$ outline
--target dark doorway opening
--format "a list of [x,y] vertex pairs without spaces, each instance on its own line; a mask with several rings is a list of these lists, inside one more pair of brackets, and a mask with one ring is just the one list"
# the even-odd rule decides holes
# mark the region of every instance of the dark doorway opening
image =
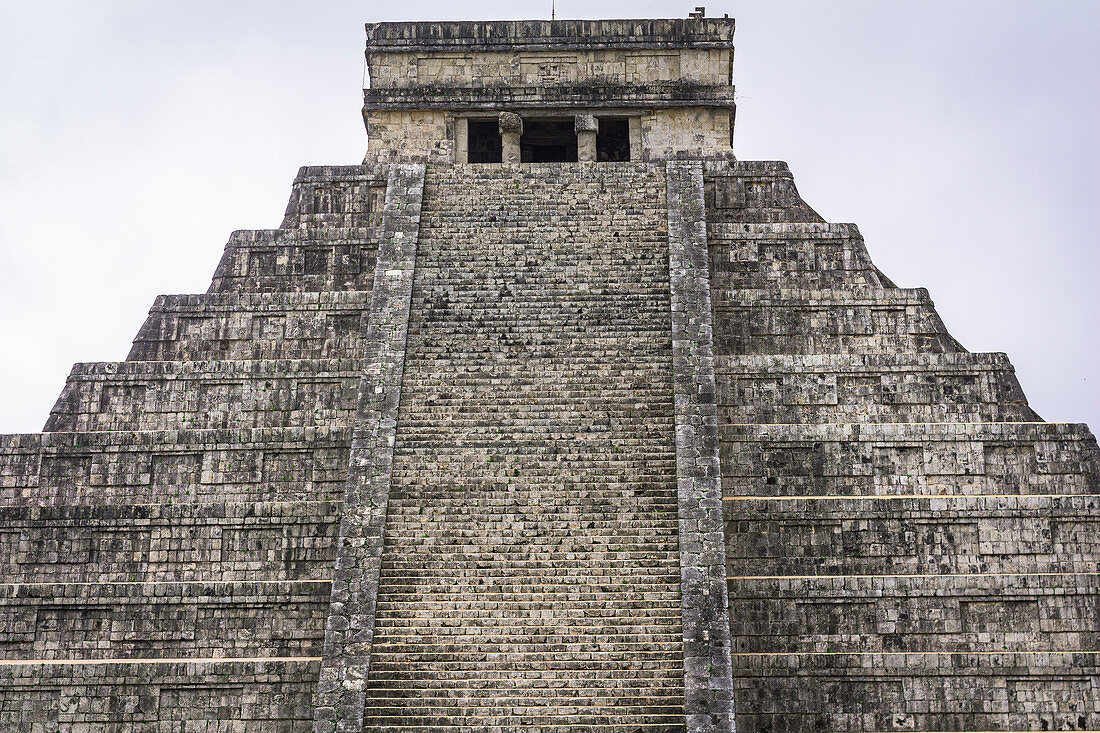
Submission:
[[577,162],[578,158],[577,138],[574,129],[574,119],[564,118],[524,119],[524,129],[520,140],[521,154],[521,162]]
[[599,118],[599,125],[596,142],[597,162],[621,162],[630,160],[629,127],[627,118]]
[[497,119],[491,119],[487,120],[467,119],[468,163],[502,163],[502,142]]

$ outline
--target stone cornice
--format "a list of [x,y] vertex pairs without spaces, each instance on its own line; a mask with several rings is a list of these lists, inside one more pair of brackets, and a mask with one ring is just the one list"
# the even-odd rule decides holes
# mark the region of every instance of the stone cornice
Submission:
[[467,87],[432,85],[396,88],[373,88],[364,90],[364,110],[408,109],[503,110],[555,107],[573,107],[589,109],[616,108],[718,107],[732,109],[734,105],[734,87],[729,85],[705,85],[686,82],[657,83],[622,85],[583,83],[536,86],[514,86],[498,85],[479,87]]
[[732,48],[735,23],[732,18],[690,18],[684,19],[562,20],[539,20],[372,23],[366,25],[367,53],[398,53],[457,50],[468,51],[492,51],[627,48]]

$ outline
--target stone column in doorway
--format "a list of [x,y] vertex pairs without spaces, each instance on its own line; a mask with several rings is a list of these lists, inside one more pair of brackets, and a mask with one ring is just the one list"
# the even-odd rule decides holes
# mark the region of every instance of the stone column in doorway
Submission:
[[598,130],[598,119],[592,115],[576,115],[574,124],[578,145],[578,162],[595,162],[597,158],[597,148],[596,141]]
[[520,139],[523,131],[523,120],[518,114],[507,112],[501,112],[499,116],[499,129],[502,141],[502,162],[507,163],[521,163]]

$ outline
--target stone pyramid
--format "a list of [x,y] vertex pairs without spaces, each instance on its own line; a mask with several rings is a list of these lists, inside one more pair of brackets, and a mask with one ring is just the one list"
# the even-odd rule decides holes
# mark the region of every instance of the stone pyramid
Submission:
[[1044,423],[1029,407],[1005,355],[969,353],[947,333],[925,289],[900,289],[873,265],[855,225],[825,223],[800,197],[785,163],[740,161],[731,153],[733,20],[695,16],[681,20],[368,24],[371,87],[364,94],[370,149],[363,165],[301,168],[280,228],[232,233],[207,294],[158,297],[125,362],[76,365],[41,434],[0,436],[0,731],[207,733],[410,731],[1000,731],[1100,729],[1097,590],[1100,553],[1100,451],[1086,425]]

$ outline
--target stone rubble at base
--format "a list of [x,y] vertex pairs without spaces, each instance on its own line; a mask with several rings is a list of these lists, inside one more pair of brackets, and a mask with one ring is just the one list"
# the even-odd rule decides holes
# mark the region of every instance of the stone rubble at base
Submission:
[[75,365],[42,433],[0,438],[0,730],[294,732],[367,731],[887,731],[1099,729],[1100,448],[1085,425],[1045,423],[1031,410],[1004,354],[969,354],[945,329],[926,290],[899,288],[874,266],[855,225],[825,223],[800,197],[786,164],[733,158],[732,19],[387,23],[367,26],[371,82],[363,109],[371,144],[363,165],[301,168],[279,229],[233,232],[207,294],[158,296],[125,362]]

